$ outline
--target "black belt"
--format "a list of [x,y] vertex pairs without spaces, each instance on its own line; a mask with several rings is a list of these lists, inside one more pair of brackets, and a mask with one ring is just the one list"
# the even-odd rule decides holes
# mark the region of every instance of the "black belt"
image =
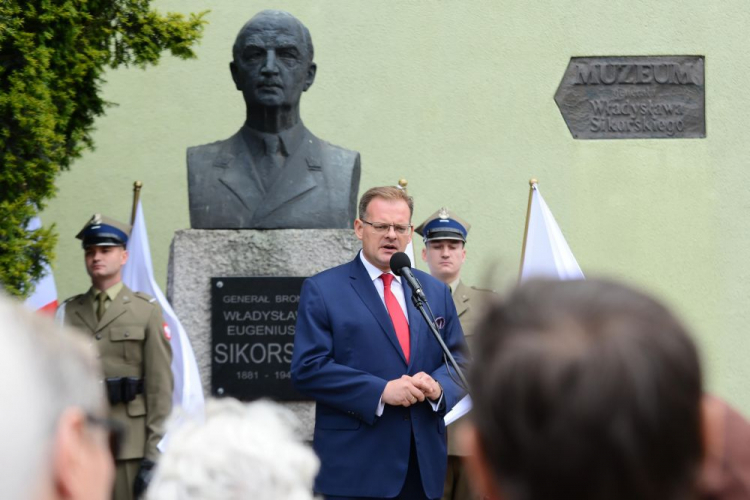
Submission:
[[130,377],[116,377],[114,378],[107,378],[105,381],[107,388],[108,399],[111,405],[115,405],[121,403],[127,403],[134,400],[138,394],[144,394],[144,381],[142,378]]

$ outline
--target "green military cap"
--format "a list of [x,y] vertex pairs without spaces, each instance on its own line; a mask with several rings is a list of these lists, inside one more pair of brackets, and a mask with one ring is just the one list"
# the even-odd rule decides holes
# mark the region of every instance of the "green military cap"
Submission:
[[458,240],[465,243],[471,225],[462,219],[454,213],[443,207],[429,217],[414,230],[423,237],[424,242],[447,239]]
[[99,214],[94,214],[79,233],[75,236],[82,241],[82,246],[85,248],[89,246],[126,246],[132,227],[129,225]]

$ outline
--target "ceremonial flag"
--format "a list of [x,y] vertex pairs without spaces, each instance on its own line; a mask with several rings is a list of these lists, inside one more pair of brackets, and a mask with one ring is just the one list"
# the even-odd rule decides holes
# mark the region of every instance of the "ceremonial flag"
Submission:
[[[544,277],[562,280],[585,279],[583,274],[550,210],[544,200],[540,192],[536,181],[532,180],[522,254],[520,281],[522,282],[532,277]],[[444,418],[446,425],[448,425],[467,413],[472,408],[471,397],[466,395]]]
[[404,253],[408,256],[411,262],[411,267],[415,267],[416,263],[414,255],[413,245],[412,241],[410,241],[407,246]]
[[[414,268],[416,267],[416,261],[414,256],[413,243],[411,240],[404,251],[409,258],[411,263],[411,267]],[[406,181],[402,178],[395,187],[400,189],[406,193]]]
[[527,220],[527,226],[523,249],[520,276],[521,283],[534,276],[554,278],[562,280],[585,279],[583,274],[555,219],[543,198],[536,182],[532,182]]
[[153,296],[161,307],[165,321],[164,330],[171,342],[173,358],[171,366],[174,378],[173,407],[181,407],[184,415],[202,419],[205,403],[196,359],[188,337],[173,309],[156,283],[153,274],[153,269],[144,216],[141,203],[138,202],[135,219],[127,248],[129,257],[122,274],[123,282],[134,291],[139,291]]
[[[25,305],[32,310],[42,312],[53,316],[58,306],[58,300],[56,287],[53,274],[49,264],[44,265],[45,272],[41,279],[35,283],[35,289],[31,296],[25,300]],[[27,231],[33,231],[41,227],[41,220],[37,217],[33,217],[29,222],[27,226]]]

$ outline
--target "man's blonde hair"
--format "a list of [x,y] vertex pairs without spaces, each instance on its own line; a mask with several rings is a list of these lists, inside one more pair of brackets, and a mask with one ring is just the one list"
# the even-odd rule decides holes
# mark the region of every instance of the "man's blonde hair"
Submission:
[[375,187],[371,188],[364,193],[360,199],[359,206],[359,218],[362,219],[366,218],[368,205],[374,198],[380,198],[389,201],[396,201],[401,200],[407,203],[410,211],[410,221],[413,214],[414,203],[413,198],[407,195],[405,191],[398,187],[392,186],[384,186],[382,187]]

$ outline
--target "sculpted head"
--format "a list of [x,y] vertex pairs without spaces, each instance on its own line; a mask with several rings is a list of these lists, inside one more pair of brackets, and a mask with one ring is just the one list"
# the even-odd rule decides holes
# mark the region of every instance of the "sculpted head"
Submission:
[[311,86],[315,78],[316,66],[313,60],[314,51],[309,31],[300,21],[286,11],[266,10],[257,14],[245,24],[238,34],[233,47],[233,60],[229,65],[237,90],[241,91],[248,107],[280,108],[291,108],[298,107],[302,93]]

